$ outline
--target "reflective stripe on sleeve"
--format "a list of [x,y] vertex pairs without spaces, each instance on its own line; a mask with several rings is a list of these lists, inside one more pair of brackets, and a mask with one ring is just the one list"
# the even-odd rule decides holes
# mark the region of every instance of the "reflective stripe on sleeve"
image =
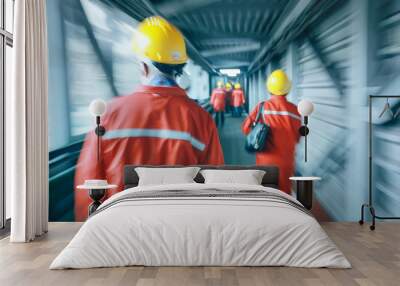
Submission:
[[264,113],[266,115],[274,115],[289,116],[297,120],[300,120],[301,122],[301,116],[299,116],[296,114],[286,111],[279,111],[269,110],[265,110]]
[[132,137],[132,138],[143,137],[150,137],[166,139],[181,140],[189,142],[193,147],[201,151],[204,151],[206,145],[199,140],[193,137],[190,133],[186,132],[166,129],[150,129],[132,128],[129,129],[125,129],[107,130],[103,138],[106,139],[114,139]]

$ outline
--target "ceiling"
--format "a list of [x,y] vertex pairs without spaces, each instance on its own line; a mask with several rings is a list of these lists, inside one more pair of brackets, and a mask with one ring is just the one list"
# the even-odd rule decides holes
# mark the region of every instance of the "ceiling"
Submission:
[[[105,0],[112,3],[139,20],[150,15],[158,14],[166,18],[180,29],[185,36],[190,57],[209,71],[216,72],[221,68],[240,68],[245,71],[254,71],[269,59],[276,52],[278,47],[295,36],[307,27],[305,19],[310,20],[314,18],[315,14],[320,14],[335,2],[340,0],[217,0]],[[298,26],[301,19],[302,26]]]
[[228,1],[216,0],[198,0],[194,1],[170,0],[159,1],[153,0],[153,3],[156,9],[178,27],[192,42],[199,52],[213,67],[217,68],[238,67],[245,68],[249,66],[256,53],[260,48],[262,40],[267,37],[276,21],[282,13],[284,7],[288,5],[291,1],[269,0],[271,1],[259,0],[232,0]]

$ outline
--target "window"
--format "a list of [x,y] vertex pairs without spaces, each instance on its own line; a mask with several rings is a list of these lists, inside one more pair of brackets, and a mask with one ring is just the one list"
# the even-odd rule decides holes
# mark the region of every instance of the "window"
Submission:
[[14,0],[0,0],[0,80],[0,158],[0,228],[4,229],[6,225],[6,221],[10,218],[11,214],[10,209],[10,194],[6,191],[5,184],[5,149],[5,138],[4,134],[6,125],[4,120],[5,116],[5,111],[6,99],[11,92],[11,82],[12,58],[13,37],[14,7]]

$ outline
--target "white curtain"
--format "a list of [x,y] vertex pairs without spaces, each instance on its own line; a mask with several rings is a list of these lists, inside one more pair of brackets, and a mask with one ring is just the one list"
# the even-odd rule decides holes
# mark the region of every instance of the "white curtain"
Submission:
[[47,58],[47,37],[45,0],[17,0],[15,4],[15,25],[14,52],[13,93],[9,101],[10,110],[6,113],[6,140],[7,164],[9,177],[7,186],[11,188],[11,233],[10,242],[26,242],[30,241],[46,232],[48,227],[48,161],[47,108],[47,75],[48,71]]

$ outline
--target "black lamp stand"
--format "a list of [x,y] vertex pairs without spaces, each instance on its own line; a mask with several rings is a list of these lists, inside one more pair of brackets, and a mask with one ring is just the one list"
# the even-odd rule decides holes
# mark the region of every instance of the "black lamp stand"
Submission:
[[368,208],[372,217],[372,223],[370,226],[370,230],[375,230],[375,219],[386,219],[391,220],[400,219],[400,217],[388,217],[380,216],[376,215],[375,208],[373,207],[372,192],[372,180],[373,172],[372,174],[373,165],[373,161],[372,154],[373,156],[372,145],[373,141],[372,134],[373,129],[372,122],[372,100],[376,98],[387,98],[385,99],[394,98],[400,98],[400,95],[392,95],[384,96],[370,95],[369,98],[369,156],[369,178],[368,185],[369,183],[368,190],[368,203],[364,203],[361,207],[361,219],[358,221],[361,226],[364,222],[364,212],[365,208]]
[[[93,214],[101,204],[101,200],[105,197],[106,189],[90,189],[89,191],[89,195],[93,202],[92,203],[89,207],[88,210],[89,216]],[[106,131],[104,126],[101,125],[101,123],[100,116],[96,116],[96,125],[95,133],[97,136],[97,164],[101,163],[100,162],[100,138],[104,135]]]
[[100,138],[104,135],[106,131],[104,126],[101,125],[100,116],[96,116],[96,124],[97,126],[95,130],[95,134],[97,135],[97,163],[101,162],[100,161]]
[[307,162],[307,136],[309,133],[309,128],[307,127],[308,123],[308,116],[304,116],[304,125],[303,125],[299,128],[299,132],[301,136],[304,136],[305,142],[305,162]]

